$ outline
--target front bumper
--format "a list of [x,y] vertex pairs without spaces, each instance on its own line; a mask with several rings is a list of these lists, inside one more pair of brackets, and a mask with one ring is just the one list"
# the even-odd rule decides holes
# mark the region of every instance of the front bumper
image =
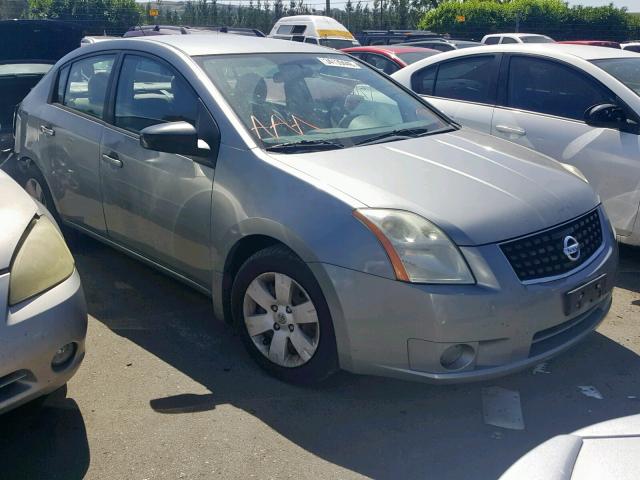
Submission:
[[[611,290],[615,280],[618,252],[613,233],[603,219],[603,247],[597,255],[577,272],[567,277],[547,282],[525,285],[517,277],[498,245],[461,248],[477,280],[477,285],[422,285],[399,282],[327,264],[310,264],[323,289],[333,318],[340,363],[343,368],[352,372],[438,382],[453,382],[485,379],[510,373],[527,367],[566,349],[593,331],[605,317],[611,305]],[[584,306],[569,316],[565,316],[563,300],[565,293],[604,274],[608,277],[606,292],[598,301]],[[461,363],[444,367],[440,357],[449,348],[459,344],[466,345],[469,350]]]
[[[64,385],[76,372],[84,356],[87,325],[87,311],[79,274],[75,271],[70,277],[60,284],[38,296],[9,308],[6,303],[8,297],[9,273],[0,275],[0,311],[3,315],[0,325],[0,413],[3,413],[38,397],[54,391]],[[71,342],[76,344],[75,354],[67,363],[56,369],[52,368],[52,358],[59,348]]]

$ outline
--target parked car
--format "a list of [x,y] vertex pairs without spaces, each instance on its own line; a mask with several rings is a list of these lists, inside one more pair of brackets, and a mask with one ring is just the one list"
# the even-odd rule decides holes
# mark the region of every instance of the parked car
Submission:
[[618,249],[609,223],[596,195],[575,170],[515,144],[459,127],[375,69],[343,53],[308,44],[223,35],[215,43],[196,35],[172,35],[102,42],[67,55],[23,102],[17,116],[16,153],[27,166],[27,183],[40,185],[63,223],[114,246],[212,296],[215,314],[237,325],[250,355],[264,368],[283,380],[302,383],[321,380],[340,367],[353,372],[438,381],[459,381],[500,375],[529,366],[576,343],[598,325],[609,310]]
[[629,43],[625,43],[621,44],[621,48],[624,50],[640,53],[640,42],[627,42]]
[[483,36],[481,43],[487,45],[501,44],[544,43],[554,43],[553,39],[545,35],[525,33],[501,33],[499,34],[491,34]]
[[622,45],[618,42],[611,41],[593,40],[571,40],[569,41],[560,41],[555,43],[566,44],[571,44],[591,46],[596,46],[603,47],[620,49]]
[[53,218],[42,205],[34,200],[4,172],[0,170],[0,222],[2,226],[0,237],[0,345],[0,414],[59,389],[74,375],[84,356],[84,343],[87,325],[87,311],[79,277],[74,265],[74,261]]
[[419,47],[397,46],[393,46],[381,46],[355,47],[342,49],[342,51],[362,60],[367,63],[389,75],[410,64],[441,52],[434,50]]
[[82,36],[82,29],[74,24],[45,20],[8,20],[0,22],[0,93],[0,160],[13,145],[13,118],[16,107],[31,89],[44,76],[54,63],[67,53],[78,47]]
[[558,435],[537,446],[517,461],[501,476],[499,480],[529,480],[540,479],[573,480],[589,479],[634,480],[640,467],[640,458],[638,454],[638,445],[640,441],[640,415],[631,415],[626,417],[616,418],[583,428],[571,434]]
[[396,80],[420,94],[427,96],[429,101],[460,123],[528,147],[576,167],[583,173],[600,196],[621,242],[640,245],[640,219],[638,215],[640,200],[639,124],[640,120],[640,58],[633,52],[589,46],[550,44],[533,45],[493,46],[446,53],[418,62],[394,74]]
[[441,36],[434,32],[418,30],[366,30],[356,35],[356,37],[362,46],[386,45],[390,45],[411,42],[423,39],[439,38]]
[[441,51],[447,51],[473,47],[482,45],[481,43],[472,41],[448,39],[439,39],[430,39],[414,41],[400,44],[399,45],[415,47],[421,47]]
[[116,39],[121,37],[102,35],[104,36],[86,36],[81,39],[80,45],[81,47],[89,45],[100,42],[100,41],[111,40]]
[[317,15],[294,15],[280,18],[275,24],[268,36],[272,38],[321,45],[336,49],[340,49],[359,45],[358,41],[355,39],[349,30],[336,20],[330,17]]

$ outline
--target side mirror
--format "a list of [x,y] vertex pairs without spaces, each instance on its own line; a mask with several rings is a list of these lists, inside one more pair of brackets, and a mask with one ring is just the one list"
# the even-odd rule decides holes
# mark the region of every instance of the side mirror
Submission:
[[140,143],[143,148],[161,152],[195,156],[207,156],[210,152],[210,147],[202,140],[198,140],[198,133],[195,127],[190,123],[182,121],[152,125],[140,131]]
[[587,125],[600,128],[607,128],[625,130],[629,128],[629,124],[627,121],[627,116],[624,110],[619,106],[612,104],[600,104],[587,109],[584,120]]

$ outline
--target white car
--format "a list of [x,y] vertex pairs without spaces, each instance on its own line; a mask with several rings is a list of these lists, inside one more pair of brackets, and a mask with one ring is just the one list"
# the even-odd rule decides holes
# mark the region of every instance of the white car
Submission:
[[621,48],[624,50],[640,53],[640,42],[628,42],[630,43],[625,43],[621,44]]
[[621,242],[640,245],[640,219],[638,213],[640,202],[640,55],[629,51],[599,47],[564,44],[520,45],[488,46],[445,52],[412,64],[394,74],[393,78],[423,96],[457,122],[528,147],[577,168],[588,180],[600,196]]
[[497,34],[493,34],[485,35],[480,43],[487,45],[504,44],[541,43],[554,43],[553,39],[547,36],[539,34],[521,33],[501,33]]

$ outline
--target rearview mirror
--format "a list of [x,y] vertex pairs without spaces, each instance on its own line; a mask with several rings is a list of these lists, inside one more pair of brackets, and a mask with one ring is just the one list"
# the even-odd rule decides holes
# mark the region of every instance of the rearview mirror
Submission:
[[198,140],[198,133],[195,127],[190,123],[182,121],[154,125],[141,130],[140,135],[140,143],[143,148],[160,152],[196,156],[207,156],[210,152],[210,147],[202,140]]
[[585,113],[585,123],[591,126],[601,128],[610,128],[614,129],[625,130],[629,128],[629,124],[627,121],[627,116],[624,110],[619,106],[612,104],[599,104],[588,109]]

